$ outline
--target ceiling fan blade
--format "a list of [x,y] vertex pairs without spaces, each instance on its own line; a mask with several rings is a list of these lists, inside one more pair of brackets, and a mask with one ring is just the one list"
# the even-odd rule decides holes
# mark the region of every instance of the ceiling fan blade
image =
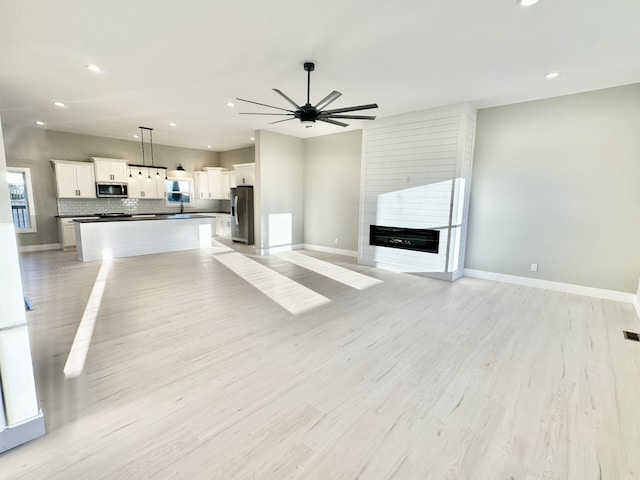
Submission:
[[333,124],[344,127],[347,127],[348,125],[348,124],[325,118],[320,117],[320,118],[317,119],[317,121],[320,121]]
[[239,112],[239,114],[250,115],[276,115],[281,116],[279,115],[286,116],[294,116],[294,113],[287,113],[283,114],[279,113],[267,113],[247,112]]
[[336,119],[334,118],[348,119],[369,120],[375,120],[376,116],[353,115],[330,115],[326,116],[321,114],[320,113],[319,118],[331,118]]
[[341,94],[340,92],[334,90],[323,99],[315,105],[315,108],[319,110],[325,107],[342,95]]
[[274,88],[273,90],[280,95],[290,103],[297,109],[298,109],[301,107],[298,105],[280,90]]
[[286,119],[285,119],[272,122],[269,122],[269,124],[272,124],[284,122],[291,120],[295,119],[294,118],[294,117]]
[[366,104],[368,105],[363,105],[343,108],[331,110],[326,110],[319,113],[323,114],[331,114],[329,115],[340,113],[355,111],[369,109],[378,108],[378,104]]
[[274,106],[261,103],[244,99],[240,98],[236,98],[237,100],[245,102],[263,106],[280,110],[286,111],[291,113],[295,113],[291,110],[290,110]]

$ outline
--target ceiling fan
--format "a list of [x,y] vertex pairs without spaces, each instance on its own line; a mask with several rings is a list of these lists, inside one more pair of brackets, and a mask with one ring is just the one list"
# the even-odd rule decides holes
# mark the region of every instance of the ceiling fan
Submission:
[[311,105],[310,100],[310,76],[315,67],[314,63],[310,62],[304,62],[304,69],[307,73],[307,102],[303,105],[299,105],[278,89],[272,89],[295,107],[295,110],[287,109],[239,98],[237,100],[280,110],[289,113],[248,113],[242,112],[239,114],[252,115],[269,115],[288,116],[289,118],[272,122],[270,124],[279,123],[295,119],[299,119],[303,125],[307,128],[311,127],[317,121],[328,123],[344,127],[349,125],[337,120],[338,119],[375,120],[376,116],[354,115],[341,115],[344,113],[376,108],[378,108],[378,104],[370,104],[341,108],[330,110],[321,110],[341,96],[340,92],[334,90],[321,100],[315,105]]

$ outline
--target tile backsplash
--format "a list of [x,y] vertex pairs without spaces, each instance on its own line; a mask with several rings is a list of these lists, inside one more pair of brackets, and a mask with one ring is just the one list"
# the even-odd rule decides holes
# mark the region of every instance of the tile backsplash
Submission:
[[[164,199],[148,199],[110,198],[98,198],[94,199],[57,199],[58,215],[83,215],[99,213],[120,213],[135,214],[158,213],[174,213],[179,212],[180,208],[175,206],[167,206]],[[185,212],[193,211],[206,212],[225,212],[229,211],[229,200],[197,200],[192,204],[184,207]]]

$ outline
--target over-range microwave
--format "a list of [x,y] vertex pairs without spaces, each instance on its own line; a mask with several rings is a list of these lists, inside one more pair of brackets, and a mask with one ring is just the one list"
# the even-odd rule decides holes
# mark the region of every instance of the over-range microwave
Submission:
[[127,184],[100,183],[96,183],[96,191],[97,197],[118,197],[120,198],[128,196],[128,188]]

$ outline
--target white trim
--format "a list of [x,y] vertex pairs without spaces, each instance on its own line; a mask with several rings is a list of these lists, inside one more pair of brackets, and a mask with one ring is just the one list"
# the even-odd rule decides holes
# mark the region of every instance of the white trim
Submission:
[[334,248],[317,245],[311,244],[304,244],[301,246],[305,249],[319,251],[329,253],[354,257],[358,258],[358,252],[356,251],[341,249]]
[[19,246],[18,249],[19,252],[28,252],[48,250],[56,250],[62,248],[58,242],[53,244],[30,245],[28,246]]
[[633,303],[636,307],[636,310],[640,312],[638,303],[637,296],[631,293],[596,288],[530,278],[470,269],[464,268],[464,275],[469,277],[478,278],[500,282],[532,287],[599,298],[629,303]]
[[632,302],[634,307],[635,307],[636,313],[639,319],[640,319],[640,300],[636,294],[634,301]]
[[30,168],[26,167],[13,167],[7,166],[7,173],[17,173],[23,175],[25,183],[26,202],[29,215],[29,228],[16,228],[16,233],[20,234],[25,233],[33,233],[37,232],[35,203],[34,200],[34,193],[31,180]]

